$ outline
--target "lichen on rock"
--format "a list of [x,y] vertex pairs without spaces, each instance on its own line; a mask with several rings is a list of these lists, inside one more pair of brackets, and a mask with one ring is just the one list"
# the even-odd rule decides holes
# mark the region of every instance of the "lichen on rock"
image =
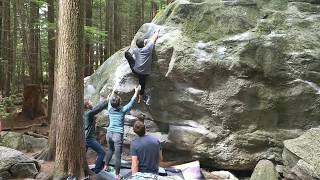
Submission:
[[[202,164],[212,167],[239,170],[252,170],[260,159],[270,159],[277,163],[282,161],[283,140],[299,137],[305,130],[320,125],[320,80],[320,21],[319,10],[320,4],[314,0],[299,0],[289,1],[267,0],[203,0],[197,1],[177,0],[165,10],[150,23],[144,24],[133,39],[131,47],[135,47],[135,39],[142,36],[149,37],[156,30],[160,28],[160,37],[156,43],[152,73],[147,82],[147,93],[152,96],[151,114],[149,119],[162,124],[158,130],[168,138],[165,143],[164,152],[168,151],[185,152],[180,154],[187,160],[194,158],[200,159]],[[93,75],[86,79],[86,88],[90,85],[94,87],[95,92],[89,96],[95,102],[105,99],[113,89],[117,90],[125,102],[130,98],[137,83],[137,79],[130,69],[124,57],[125,48],[112,55]],[[140,104],[136,110],[148,114],[145,108]]]

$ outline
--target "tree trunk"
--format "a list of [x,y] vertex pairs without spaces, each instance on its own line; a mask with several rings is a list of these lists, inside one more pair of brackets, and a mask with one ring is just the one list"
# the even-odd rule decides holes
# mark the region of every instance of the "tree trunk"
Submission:
[[13,38],[12,55],[11,73],[12,74],[11,78],[12,86],[11,84],[12,90],[13,91],[17,90],[16,89],[17,84],[18,85],[17,81],[16,70],[17,54],[16,56],[17,48],[17,23],[18,25],[17,18],[17,0],[15,0],[13,3]]
[[[51,119],[52,109],[53,96],[54,80],[54,73],[55,53],[55,31],[53,27],[50,27],[48,29],[48,75],[49,73],[48,80],[48,117],[49,121]],[[48,6],[48,21],[51,25],[52,26],[54,23],[54,11],[55,13],[54,4],[54,0],[47,0]]]
[[11,44],[12,44],[10,32],[11,31],[10,26],[10,0],[5,0],[7,1],[3,1],[3,7],[2,14],[3,12],[2,21],[3,26],[2,37],[2,57],[4,61],[3,64],[3,71],[2,75],[4,75],[3,79],[3,83],[5,96],[9,96],[10,94],[10,82],[11,78],[10,70],[9,66],[11,62],[12,48]]
[[141,2],[141,0],[136,0],[136,5],[135,9],[136,13],[135,18],[136,16],[136,22],[134,23],[135,25],[135,31],[138,31],[141,25],[141,13],[142,15],[141,11],[142,9],[140,4]]
[[31,84],[26,86],[25,85],[23,96],[24,97],[22,110],[22,114],[27,118],[32,120],[33,119],[40,116],[44,115],[44,114],[41,108],[42,89],[41,89],[40,85],[36,84]]
[[39,7],[36,1],[30,1],[30,32],[29,36],[30,58],[30,67],[31,83],[34,84],[39,84],[40,82],[39,55],[39,37],[38,33],[39,29]]
[[[98,68],[98,64],[101,65],[103,64],[104,60],[104,56],[103,41],[103,36],[101,36],[99,40],[99,57],[97,62],[97,66],[96,70]],[[100,4],[99,9],[99,28],[102,32],[103,31],[103,27],[102,16],[103,12],[102,11],[102,0],[100,0],[99,3]]]
[[153,0],[152,1],[151,3],[153,4],[151,4],[152,10],[151,12],[152,16],[151,15],[152,19],[156,16],[158,10],[158,6],[156,2]]
[[105,59],[109,58],[111,53],[110,42],[112,41],[110,40],[112,36],[111,25],[111,19],[112,15],[111,2],[113,0],[106,0],[106,10],[105,27],[105,31],[107,31],[107,38],[105,40],[105,50],[104,48]]
[[144,24],[144,13],[145,9],[144,11],[145,7],[144,9],[145,5],[145,1],[144,3],[145,0],[141,0],[141,9],[140,13],[141,11],[140,20],[140,26]]
[[[31,72],[30,70],[30,62],[31,62],[30,58],[31,58],[29,45],[28,40],[27,23],[27,16],[28,18],[27,11],[28,11],[26,7],[25,6],[23,1],[18,1],[17,5],[19,16],[21,26],[20,35],[22,39],[23,49],[22,47],[23,54],[22,52],[24,58],[21,60],[22,68],[20,77],[24,85],[26,83],[25,74],[26,68],[28,68],[29,66],[29,72]],[[25,66],[28,65],[28,67]]]
[[109,15],[110,13],[109,17],[110,21],[109,22],[109,41],[110,55],[108,56],[111,56],[115,51],[114,32],[115,34],[114,29],[114,21],[115,23],[114,18],[114,8],[115,0],[109,0],[110,2]]
[[83,39],[83,27],[82,4],[81,0],[59,0],[58,36],[58,49],[55,76],[55,84],[56,106],[53,113],[56,120],[56,148],[55,171],[54,179],[64,179],[69,175],[81,180],[86,174],[88,169],[85,158],[84,130],[83,123],[83,74],[84,76],[83,67],[84,59],[82,51]]
[[113,41],[115,45],[113,53],[114,53],[120,49],[121,47],[121,24],[122,26],[120,15],[120,6],[121,0],[114,0],[114,21],[113,25],[114,33],[114,37]]
[[[93,62],[92,52],[92,48],[90,40],[90,37],[86,36],[85,43],[85,76],[89,76],[92,74],[93,68]],[[85,8],[86,12],[85,14],[86,18],[85,25],[88,26],[92,26],[92,0],[85,0]]]
[[[2,0],[0,0],[0,56],[1,60],[3,58],[2,53],[3,46],[2,42],[3,34],[2,35],[3,31],[3,25],[2,27],[3,23],[2,24],[3,17],[2,19],[3,15],[3,4]],[[0,96],[4,95],[3,94],[3,78],[4,76],[3,65],[4,64],[0,63]]]

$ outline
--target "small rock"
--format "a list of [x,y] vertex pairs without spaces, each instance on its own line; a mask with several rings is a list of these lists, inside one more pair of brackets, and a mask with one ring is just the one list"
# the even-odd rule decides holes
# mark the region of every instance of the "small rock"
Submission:
[[275,167],[277,172],[280,174],[284,174],[285,170],[285,167],[282,165],[276,165],[276,167]]
[[0,180],[3,180],[8,179],[12,176],[11,175],[8,171],[2,171],[4,172],[0,172]]
[[1,134],[0,145],[14,149],[19,150],[25,150],[29,151],[35,149],[41,149],[45,147],[46,147],[48,140],[44,138],[36,138],[32,136],[26,135],[21,133],[13,132],[2,132]]
[[216,176],[221,179],[228,180],[238,180],[238,178],[236,177],[231,173],[227,171],[214,171],[210,173],[215,176]]
[[320,171],[319,167],[320,161],[320,156],[319,152],[320,146],[320,128],[314,128],[307,131],[306,133],[295,139],[288,140],[284,141],[284,148],[282,156],[285,165],[289,168],[291,172],[298,176],[301,179],[320,179]]
[[33,178],[38,174],[38,170],[35,164],[30,162],[31,163],[20,163],[16,164],[10,168],[10,171],[14,177],[21,178]]
[[260,160],[256,166],[252,175],[250,179],[251,180],[278,180],[278,174],[275,168],[275,167],[271,161],[267,160]]
[[36,177],[35,179],[38,180],[47,180],[51,179],[51,175],[44,173],[45,172],[40,172]]

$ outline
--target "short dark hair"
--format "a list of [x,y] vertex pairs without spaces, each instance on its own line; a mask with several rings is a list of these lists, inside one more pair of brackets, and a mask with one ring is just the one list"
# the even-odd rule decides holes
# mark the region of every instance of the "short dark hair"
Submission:
[[133,131],[139,136],[140,136],[140,137],[145,135],[145,126],[143,122],[139,120],[138,120],[136,121],[135,122],[133,127]]
[[111,97],[110,103],[112,107],[118,109],[120,107],[120,103],[121,99],[118,95],[115,95]]
[[141,37],[136,40],[136,44],[138,48],[143,48],[144,46],[144,38]]

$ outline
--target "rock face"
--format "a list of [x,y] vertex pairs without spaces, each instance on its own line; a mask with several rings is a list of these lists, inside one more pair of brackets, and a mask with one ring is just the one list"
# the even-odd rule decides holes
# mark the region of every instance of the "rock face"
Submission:
[[289,168],[289,172],[294,176],[299,177],[299,179],[320,179],[320,150],[319,152],[320,146],[320,128],[314,128],[309,130],[304,134],[296,139],[288,140],[284,141],[284,147],[283,156],[284,164]]
[[24,150],[31,151],[35,149],[41,149],[45,147],[46,147],[48,140],[44,138],[36,138],[32,136],[27,135],[15,132],[1,132],[0,141],[0,145],[3,146],[18,150]]
[[0,146],[0,175],[3,179],[16,178],[33,178],[37,175],[39,171],[39,167],[37,162],[32,160],[28,158],[21,152],[5,147]]
[[[271,159],[276,162],[282,161],[283,140],[295,138],[302,134],[305,130],[320,124],[320,15],[320,5],[318,0],[292,0],[288,1],[270,0],[176,0],[149,24],[143,24],[132,43],[133,48],[137,38],[141,36],[150,37],[155,30],[161,28],[160,37],[156,44],[154,56],[153,72],[147,82],[147,93],[152,94],[152,105],[149,113],[143,105],[136,106],[136,112],[140,111],[147,114],[149,119],[153,120],[161,134],[165,134],[168,138],[164,146],[164,152],[173,151],[185,160],[191,158],[200,159],[203,165],[219,168],[239,170],[252,170],[260,159]],[[120,94],[124,102],[128,101],[138,81],[123,56],[126,49],[122,49],[109,58],[94,74],[85,79],[85,95],[96,103],[106,98],[114,87]]]
[[271,161],[267,160],[260,160],[255,168],[253,173],[250,179],[251,180],[278,180],[278,176],[279,176],[274,165]]

